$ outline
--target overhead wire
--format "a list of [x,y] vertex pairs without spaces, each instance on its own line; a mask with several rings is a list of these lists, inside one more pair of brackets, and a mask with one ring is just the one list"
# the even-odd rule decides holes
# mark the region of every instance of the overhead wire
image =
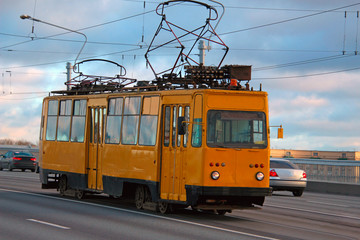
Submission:
[[351,71],[360,70],[360,67],[354,67],[356,68],[351,68],[334,71],[319,73],[310,74],[304,75],[288,76],[280,77],[257,77],[251,79],[253,80],[272,80],[283,79],[300,78],[308,77],[319,76],[328,75],[338,73],[346,72]]
[[[260,10],[271,10],[294,11],[312,11],[316,13],[298,17],[280,21],[247,28],[219,34],[220,35],[226,35],[246,31],[274,25],[284,23],[318,15],[329,12],[335,12],[338,10],[349,7],[359,5],[360,3],[356,3],[342,7],[332,9],[324,11],[316,10],[283,9],[269,8],[232,7],[227,5],[227,8],[238,8]],[[255,71],[268,70],[276,68],[306,64],[323,61],[327,61],[351,56],[349,55],[345,55],[345,41],[346,11],[345,12],[344,39],[343,48],[344,56],[337,55],[294,62],[262,67],[252,69]],[[253,78],[253,80],[285,79],[318,76],[351,71],[360,70],[359,66],[354,68],[345,69],[341,70],[319,73],[303,75],[293,76],[260,78]],[[115,20],[79,29],[76,31],[80,31],[105,25],[150,13],[156,10],[152,10],[146,12]],[[67,33],[62,33],[50,36],[37,38],[36,39],[42,39],[62,41],[66,41],[81,42],[76,40],[56,39],[51,38],[53,37],[62,35]],[[334,51],[308,50],[280,50],[258,49],[262,51],[288,51],[321,52],[336,52]],[[128,46],[138,46],[135,44],[115,43],[96,42],[87,42],[93,44],[123,45]],[[137,50],[139,49],[130,49],[123,51],[109,53],[95,56],[95,57],[112,55]],[[44,65],[67,62],[65,61],[59,61],[50,63],[36,64],[25,66],[13,67],[15,68]],[[32,92],[27,93],[12,93],[12,95],[21,94],[43,94],[48,92]],[[23,100],[44,97],[39,95],[39,97],[35,97],[20,99],[12,99],[0,98],[4,100]],[[358,31],[358,22],[357,20],[356,45],[355,56],[357,53]],[[23,37],[23,36],[14,34],[0,33],[0,34],[17,37]],[[32,40],[10,45],[10,47],[29,42]],[[234,50],[257,50],[255,49],[231,49]],[[359,19],[359,11],[357,11],[357,19]],[[4,47],[0,47],[2,49],[9,47],[8,45]],[[157,3],[155,2],[149,2],[150,3]]]
[[274,65],[267,66],[254,68],[253,67],[252,71],[256,71],[271,70],[277,68],[281,68],[286,67],[295,66],[313,63],[318,62],[327,61],[349,57],[354,56],[353,54],[349,55],[351,54],[346,55],[341,54],[337,55],[329,56],[326,57],[316,58],[305,60],[287,63]]
[[[360,3],[357,3],[353,4],[328,10],[326,10],[307,15],[289,19],[284,20],[267,24],[260,25],[244,29],[237,30],[229,32],[217,34],[220,35],[226,35],[239,32],[246,31],[269,26],[287,22],[301,19],[318,15],[330,12],[334,12],[334,11],[358,5],[360,5]],[[126,17],[114,20],[99,24],[94,25],[87,27],[81,28],[75,31],[80,31],[102,26],[120,21],[129,19],[135,17],[147,14],[156,11],[154,10],[148,10],[150,11],[145,11],[142,13],[140,13]],[[70,32],[64,32],[66,33],[62,33],[44,37],[38,38],[35,39],[41,40],[45,39],[50,40],[67,41],[76,42],[83,42],[81,41],[74,40],[58,39],[52,39],[52,37],[57,36],[63,35],[68,33]],[[91,42],[89,41],[88,43],[102,44],[121,45],[134,45],[136,44],[115,43],[95,42]],[[30,42],[32,42],[29,40],[27,41],[21,42],[19,43],[6,46],[0,48],[1,49],[18,45],[23,43]],[[0,33],[0,34],[4,35],[22,37],[26,37],[28,36],[24,36],[13,34]],[[172,5],[167,7],[175,6],[176,4]],[[253,8],[256,9],[258,8]]]
[[[328,10],[317,12],[316,13],[298,17],[284,20],[267,24],[265,24],[249,28],[237,30],[225,33],[219,34],[220,35],[224,35],[236,33],[238,32],[250,30],[273,25],[297,20],[322,14],[342,9],[347,8],[358,5],[360,5],[360,3],[357,3],[335,8]],[[313,59],[284,64],[281,64],[253,69],[256,71],[271,69],[278,67],[295,66],[293,65],[305,64],[314,62],[325,61],[340,58],[340,56],[332,56],[319,59]],[[146,14],[156,10],[149,11],[137,14],[127,17],[111,21],[104,23],[91,26],[77,30],[79,31],[95,27],[101,26],[119,21]],[[128,45],[132,44],[111,43],[95,42],[91,42],[98,44],[109,44]],[[116,53],[103,54],[97,56],[106,56],[121,53],[123,52],[114,52]],[[51,39],[51,37],[61,35],[66,33],[59,34],[50,36],[42,38],[40,39]],[[53,62],[51,63],[44,63],[38,65],[43,65],[59,63],[61,62]],[[132,51],[137,49],[127,50],[125,51]],[[73,41],[71,40],[62,40],[65,41]],[[39,66],[37,65],[30,65],[33,66]],[[29,65],[22,67],[28,67]],[[11,34],[6,34],[9,35]],[[65,61],[60,61],[63,62]]]
[[[352,4],[341,7],[331,9],[318,12],[311,14],[298,17],[284,20],[267,24],[260,25],[244,29],[237,30],[229,32],[217,34],[220,35],[226,35],[239,32],[251,30],[278,24],[297,20],[322,14],[330,12],[334,12],[341,9],[348,8],[353,6],[360,5],[360,3],[354,3],[356,4]],[[127,17],[121,18],[106,22],[86,27],[75,30],[77,31],[81,31],[106,25],[125,20],[135,17],[141,16],[155,11],[157,10],[150,10],[148,11],[143,11],[143,13],[140,13],[132,15]],[[31,42],[31,40],[27,40],[22,42],[6,46],[0,47],[0,49],[2,49],[18,45],[29,42]],[[66,33],[61,33],[52,35],[45,37],[40,38],[42,39],[48,39],[53,37],[62,35],[70,33],[71,32],[64,32]],[[18,36],[20,35],[11,34],[5,34],[7,35]],[[171,7],[181,3],[178,3],[173,5],[168,6],[166,7]]]
[[[334,53],[338,52],[342,53],[342,51],[340,50],[328,50],[310,49],[274,49],[256,48],[231,48],[232,51],[250,51],[273,52],[300,52],[319,53]],[[218,48],[212,48],[214,50]]]
[[[151,13],[151,12],[155,12],[157,10],[148,10],[150,11],[145,11],[141,13],[135,14],[127,17],[121,18],[106,22],[82,28],[73,31],[78,32],[85,30],[98,27],[103,26],[117,22],[127,20],[136,17]],[[19,45],[33,41],[34,40],[29,40],[21,42],[6,46],[0,47],[0,49],[2,49]],[[72,32],[68,31],[67,31],[62,33],[52,35],[42,38],[43,39],[51,38],[52,37],[64,35]],[[170,6],[166,6],[166,8],[174,6],[181,4],[182,3],[177,3]],[[38,39],[33,39],[36,40]]]
[[[72,60],[60,60],[62,61],[57,61],[45,63],[33,64],[20,66],[4,67],[0,68],[1,69],[9,69],[24,68],[38,66],[50,65],[54,64],[65,63],[70,61]],[[95,58],[107,56],[119,54],[127,52],[133,52],[131,51],[142,50],[138,48],[132,49],[131,49],[120,51],[103,54],[94,56],[87,57],[90,58]],[[79,60],[83,60],[88,58],[79,58]]]
[[318,12],[311,14],[301,16],[293,18],[283,20],[275,22],[264,24],[252,27],[231,31],[223,33],[219,33],[218,35],[227,35],[240,32],[252,30],[265,27],[276,25],[293,21],[311,17],[327,13],[342,9],[351,7],[355,6],[360,5],[360,3],[354,3],[356,4],[352,4],[344,6]]
[[5,97],[1,97],[1,96],[0,94],[0,98],[1,100],[10,101],[20,101],[32,99],[41,98],[43,99],[46,95],[47,96],[47,94],[45,95],[43,94],[44,95],[31,97],[16,99],[12,98],[10,99]]

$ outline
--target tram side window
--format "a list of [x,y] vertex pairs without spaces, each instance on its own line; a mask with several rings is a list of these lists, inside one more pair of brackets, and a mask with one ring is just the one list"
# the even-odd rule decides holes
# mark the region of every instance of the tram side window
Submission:
[[139,119],[140,111],[140,109],[141,97],[126,97],[125,99],[124,110],[123,123],[121,139],[122,144],[133,145],[137,145]]
[[122,118],[123,104],[123,98],[111,98],[113,99],[109,99],[108,110],[106,130],[105,137],[105,143],[110,144],[119,144],[120,142],[120,135]]
[[195,147],[201,147],[202,143],[202,96],[200,95],[196,95],[195,99],[194,110],[194,116],[192,130],[192,146]]
[[71,142],[84,142],[85,125],[86,111],[86,100],[74,100],[73,115],[71,130]]
[[50,141],[54,141],[56,136],[57,121],[58,105],[58,101],[56,100],[52,100],[48,102],[47,124],[46,131],[46,135],[45,139]]
[[61,102],[60,100],[59,119],[58,123],[57,136],[57,140],[60,141],[69,141],[70,126],[71,114],[71,108],[72,100],[62,100]]
[[139,145],[141,145],[154,146],[156,142],[157,128],[158,116],[159,102],[159,98],[158,96],[155,96],[151,97],[144,97],[143,100],[143,107],[140,124]]

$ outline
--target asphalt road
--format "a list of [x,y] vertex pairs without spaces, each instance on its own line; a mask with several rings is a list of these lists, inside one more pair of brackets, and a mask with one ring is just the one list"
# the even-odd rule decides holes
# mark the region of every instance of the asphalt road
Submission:
[[266,199],[265,206],[258,210],[237,210],[230,214],[223,216],[207,213],[195,212],[189,209],[182,210],[174,214],[164,215],[149,211],[138,211],[132,203],[110,198],[105,195],[92,195],[83,200],[79,201],[69,197],[62,197],[54,190],[41,190],[37,174],[30,172],[16,172],[0,171],[0,240],[31,239],[145,239],[217,239],[330,239],[360,239],[360,197],[310,193],[306,192],[302,197],[293,197],[291,193],[279,192]]

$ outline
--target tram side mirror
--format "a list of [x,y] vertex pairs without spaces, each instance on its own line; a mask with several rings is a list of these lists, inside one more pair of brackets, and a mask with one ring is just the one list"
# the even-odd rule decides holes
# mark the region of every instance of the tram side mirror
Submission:
[[178,117],[178,135],[185,135],[186,131],[186,123],[183,121],[185,121],[185,117]]
[[280,139],[280,138],[283,139],[283,129],[281,125],[278,129],[278,134],[277,138]]

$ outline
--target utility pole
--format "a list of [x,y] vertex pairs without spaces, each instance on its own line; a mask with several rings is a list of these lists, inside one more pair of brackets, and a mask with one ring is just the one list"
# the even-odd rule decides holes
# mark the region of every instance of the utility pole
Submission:
[[70,85],[69,85],[71,78],[71,71],[73,67],[70,62],[67,62],[66,66],[67,72],[66,71],[67,77],[66,83],[67,87],[67,91],[71,90],[70,89]]
[[12,90],[11,81],[11,71],[5,71],[10,74],[10,94],[12,94]]
[[5,94],[5,89],[4,85],[5,87],[4,73],[3,71],[2,76],[2,90],[3,88],[2,94]]

